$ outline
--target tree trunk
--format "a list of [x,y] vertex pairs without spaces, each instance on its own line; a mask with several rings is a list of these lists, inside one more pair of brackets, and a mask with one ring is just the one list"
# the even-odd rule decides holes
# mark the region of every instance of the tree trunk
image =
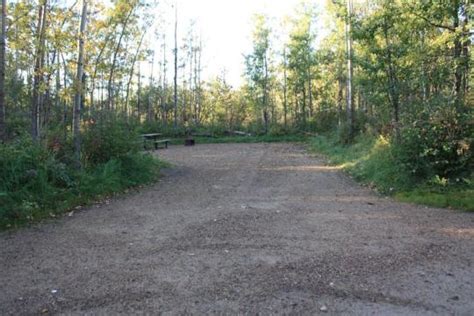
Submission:
[[44,42],[46,22],[47,0],[43,0],[40,6],[38,11],[37,32],[37,40],[35,56],[35,63],[34,70],[32,98],[31,115],[31,133],[33,141],[37,142],[39,139],[39,121],[41,98],[39,89],[41,84],[42,78],[41,70],[44,51]]
[[354,133],[354,109],[353,102],[354,104],[353,89],[353,68],[352,59],[353,61],[352,42],[351,26],[352,20],[352,0],[347,0],[347,11],[346,34],[347,60],[347,71],[348,75],[347,80],[347,92],[346,96],[347,100],[346,105],[346,114],[347,122],[349,129],[349,137],[352,138]]
[[308,71],[308,85],[309,103],[309,117],[312,118],[314,114],[313,103],[312,84],[312,74],[310,69],[311,65],[311,63],[310,63]]
[[153,51],[153,54],[151,64],[151,68],[149,80],[149,87],[147,103],[147,114],[146,118],[147,122],[151,122],[152,121],[153,113],[153,109],[152,105],[154,92],[154,75],[155,55],[155,51]]
[[114,94],[112,90],[112,86],[114,77],[115,69],[117,61],[118,53],[120,49],[123,37],[124,37],[126,29],[127,29],[128,22],[135,8],[136,7],[132,7],[129,12],[123,24],[123,27],[116,47],[114,53],[108,81],[108,99],[107,110],[109,110],[113,109],[114,105]]
[[338,81],[338,96],[337,100],[338,112],[338,125],[340,126],[342,125],[343,109],[343,104],[344,84],[344,80],[341,76]]
[[174,127],[176,130],[178,124],[177,120],[178,112],[178,93],[177,89],[178,75],[178,43],[177,39],[178,21],[178,13],[177,2],[176,0],[175,7],[175,20],[174,41],[174,45],[175,43],[174,52]]
[[5,79],[6,57],[6,28],[7,4],[7,0],[2,0],[1,22],[0,45],[0,142],[4,142],[6,139],[6,122],[5,89]]
[[267,54],[265,51],[264,60],[264,75],[265,75],[264,79],[263,96],[263,103],[264,113],[263,113],[265,128],[265,134],[268,134],[269,128],[268,106],[268,65]]
[[283,82],[283,88],[284,102],[283,106],[284,112],[284,124],[285,130],[287,127],[287,114],[288,110],[287,91],[287,64],[286,45],[284,48],[283,55],[284,59],[283,70],[284,70],[283,75],[284,75]]
[[[459,110],[462,104],[463,98],[463,91],[462,87],[463,83],[463,73],[464,67],[462,59],[462,55],[463,45],[462,40],[463,36],[459,34],[455,34],[454,41],[454,52],[455,72],[455,80],[454,84],[455,100],[455,104],[457,109]],[[460,0],[453,0],[452,14],[453,20],[453,29],[457,29],[460,25],[460,21],[459,17],[460,11]]]
[[[49,72],[46,77],[45,84],[46,90],[43,96],[44,98],[42,104],[42,116],[41,129],[46,129],[50,122],[51,118],[52,105],[51,94],[51,81],[53,73]],[[56,50],[54,50],[52,54],[51,61],[49,61],[49,56],[46,57],[46,69],[47,69],[54,65],[56,61]]]
[[[102,46],[95,60],[95,62],[93,66],[94,71],[92,76],[91,77],[91,81],[90,102],[90,106],[93,107],[95,106],[94,95],[96,89],[96,85],[97,73],[99,69],[98,65],[102,59],[102,56],[108,46],[109,41],[110,41],[115,33],[118,23],[116,23],[113,28],[111,32],[109,33]],[[101,91],[103,94],[103,87],[101,87]]]
[[303,82],[302,87],[302,105],[301,103],[302,121],[303,129],[306,129],[306,118],[307,120],[306,113],[306,86]]
[[193,111],[194,100],[193,79],[193,61],[194,53],[193,40],[193,36],[191,33],[189,52],[189,76],[188,80],[189,80],[188,84],[189,96],[189,113],[188,117],[193,117],[192,113]]
[[161,87],[162,85],[161,100],[161,105],[162,123],[165,127],[167,124],[167,99],[168,96],[167,91],[167,76],[166,78],[167,68],[166,47],[166,36],[167,35],[163,34],[163,46],[162,77],[162,82]]
[[199,94],[197,81],[198,73],[198,53],[199,47],[196,47],[193,54],[194,56],[194,79],[193,77],[194,83],[194,104],[193,102],[194,108],[194,112],[193,117],[195,126],[199,126],[198,111],[198,100],[199,102],[198,96]]
[[137,117],[139,124],[141,121],[141,67],[139,67],[137,77],[137,85],[138,83],[137,90]]
[[471,37],[469,35],[470,30],[468,29],[470,17],[471,13],[474,8],[474,6],[467,1],[465,3],[461,3],[459,9],[462,20],[460,22],[461,29],[463,34],[462,38],[461,49],[461,56],[460,71],[462,74],[462,82],[459,97],[460,106],[464,106],[466,101],[466,97],[468,94],[470,70],[470,55]]
[[196,68],[195,81],[195,89],[197,90],[196,97],[196,125],[200,125],[201,120],[202,98],[202,91],[201,74],[202,70],[201,66],[202,52],[202,41],[200,37],[199,46],[196,53],[198,54],[197,57]]
[[186,80],[186,61],[183,57],[182,72],[182,84],[181,103],[181,121],[183,125],[183,127],[187,120],[186,116],[187,102]]
[[55,87],[55,107],[56,113],[61,113],[61,109],[62,110],[60,105],[61,101],[60,97],[61,83],[60,73],[61,65],[60,57],[60,53],[59,48],[56,53],[57,55],[56,64],[57,70],[56,68]]
[[[67,138],[67,129],[68,109],[68,105],[67,100],[63,100],[62,124],[64,134],[63,135],[63,139],[66,140]],[[63,88],[66,89],[68,88],[68,73],[67,64],[63,54],[61,52],[61,57],[64,71],[63,72],[63,76],[62,81],[63,79]]]
[[87,21],[87,0],[83,0],[82,12],[80,25],[79,38],[79,42],[77,68],[77,72],[75,86],[74,111],[73,112],[73,134],[74,154],[74,158],[77,169],[81,167],[81,163],[80,159],[81,149],[80,124],[81,120],[81,107],[83,95],[84,87],[83,79],[84,71],[84,49],[85,33]]
[[130,69],[129,79],[127,84],[126,93],[125,108],[125,112],[128,118],[129,108],[129,100],[130,88],[132,81],[134,73],[135,65],[139,55],[144,38],[146,34],[146,31],[143,31],[142,36],[141,34],[140,40],[131,65],[131,71]]
[[399,139],[399,106],[400,100],[398,88],[398,79],[395,72],[394,60],[393,60],[391,44],[388,35],[388,24],[385,20],[383,25],[384,31],[384,35],[387,48],[386,51],[387,64],[388,64],[387,68],[388,86],[389,98],[392,105],[393,113],[393,123],[397,139]]

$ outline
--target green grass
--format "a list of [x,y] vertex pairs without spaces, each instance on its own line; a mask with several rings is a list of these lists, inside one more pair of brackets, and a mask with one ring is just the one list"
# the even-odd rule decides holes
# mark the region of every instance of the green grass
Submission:
[[444,192],[434,192],[427,189],[420,188],[412,191],[399,193],[395,194],[395,198],[401,201],[406,202],[426,205],[435,207],[450,208],[474,212],[474,189],[456,188],[449,189]]
[[159,175],[159,169],[167,165],[152,156],[138,152],[130,152],[113,158],[106,162],[79,171],[58,160],[53,154],[41,147],[30,144],[22,144],[20,145],[0,145],[0,230],[20,227],[47,218],[55,217],[78,206],[86,205],[132,188],[154,182]]
[[367,185],[380,193],[394,196],[399,201],[428,205],[435,207],[450,208],[468,211],[474,211],[474,190],[471,184],[462,186],[458,185],[441,186],[431,183],[417,181],[410,174],[393,156],[392,145],[386,138],[363,135],[359,136],[352,145],[343,145],[338,142],[335,134],[327,134],[310,139],[310,147],[314,152],[321,153],[328,157],[330,164],[340,166],[358,181]]

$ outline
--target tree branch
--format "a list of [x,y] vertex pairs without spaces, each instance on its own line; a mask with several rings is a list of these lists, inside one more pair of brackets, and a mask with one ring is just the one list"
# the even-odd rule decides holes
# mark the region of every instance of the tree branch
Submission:
[[422,19],[429,24],[434,27],[436,27],[446,29],[452,32],[455,32],[456,30],[454,27],[437,23],[431,21],[427,18],[419,14],[412,12],[415,16]]

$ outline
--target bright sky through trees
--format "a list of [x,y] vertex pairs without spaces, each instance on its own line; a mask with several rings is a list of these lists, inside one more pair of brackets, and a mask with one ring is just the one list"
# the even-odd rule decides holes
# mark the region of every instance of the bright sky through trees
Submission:
[[[191,20],[195,21],[196,32],[201,33],[203,38],[203,71],[204,79],[219,75],[225,70],[226,74],[226,80],[234,86],[239,86],[242,82],[242,76],[244,69],[244,55],[250,51],[252,47],[251,39],[253,27],[252,18],[255,13],[264,13],[275,22],[277,29],[280,22],[287,16],[291,16],[301,0],[178,0],[179,14],[179,39],[183,38],[188,30]],[[171,62],[172,44],[173,12],[171,7],[175,0],[167,0],[167,3],[161,2],[156,9],[163,14],[163,10],[168,11],[164,15],[167,23],[170,60]],[[324,7],[325,0],[318,1],[319,7]]]

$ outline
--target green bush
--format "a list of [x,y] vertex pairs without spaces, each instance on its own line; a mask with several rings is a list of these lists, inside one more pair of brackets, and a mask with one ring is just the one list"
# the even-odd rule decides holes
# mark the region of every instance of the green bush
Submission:
[[392,193],[398,191],[407,190],[412,188],[414,184],[411,176],[397,160],[394,154],[394,144],[390,142],[387,138],[380,136],[377,138],[367,137],[369,142],[359,140],[365,136],[360,136],[352,147],[356,148],[359,146],[359,161],[350,168],[350,172],[359,180],[369,183],[377,188],[377,190],[383,193]]
[[325,110],[327,111],[322,111],[317,113],[314,119],[309,124],[313,127],[310,129],[320,133],[331,131],[334,127],[338,125],[339,117],[338,112],[333,110]]
[[82,159],[86,167],[89,167],[105,163],[116,157],[120,157],[129,153],[130,152],[136,152],[139,150],[141,143],[138,133],[130,129],[124,121],[115,119],[114,119],[101,123],[91,123],[86,129],[83,135],[82,152]]
[[0,219],[14,220],[33,216],[35,212],[43,208],[50,208],[57,200],[62,198],[64,191],[75,184],[68,169],[63,163],[59,162],[45,149],[28,141],[23,140],[11,145],[4,145],[0,146]]
[[[471,176],[461,181],[453,181],[437,176],[430,178],[425,177],[421,179],[413,174],[406,163],[402,163],[400,159],[401,145],[383,136],[375,137],[371,135],[362,134],[356,137],[350,145],[344,145],[339,142],[337,133],[333,132],[315,137],[311,141],[311,148],[330,157],[330,163],[340,166],[358,180],[375,188],[381,193],[393,194],[402,201],[418,203],[440,207],[451,207],[470,211],[474,210],[474,201],[472,193],[474,192],[474,183]],[[470,166],[465,170],[461,169],[463,173],[469,174]]]
[[139,133],[161,133],[167,137],[182,137],[186,136],[189,132],[193,131],[197,128],[191,127],[187,127],[179,126],[175,128],[173,124],[169,124],[165,125],[159,121],[152,121],[150,122],[144,122],[138,129]]
[[[74,168],[72,163],[71,152],[67,150],[58,150],[58,146],[45,146],[33,143],[27,139],[20,140],[14,143],[0,145],[0,228],[15,226],[32,220],[50,216],[100,197],[121,191],[127,188],[151,182],[157,177],[159,168],[162,164],[152,156],[138,151],[134,143],[129,140],[130,134],[118,131],[116,126],[108,129],[100,127],[100,133],[95,129],[85,134],[84,153],[88,158],[85,166],[81,171]],[[100,138],[92,141],[92,135]],[[70,144],[63,145],[69,148]],[[106,144],[104,140],[111,142]],[[110,149],[111,153],[105,152]]]
[[421,181],[433,178],[437,176],[441,178],[450,179],[468,178],[472,172],[473,162],[473,154],[472,150],[473,140],[473,125],[468,122],[468,117],[457,113],[454,108],[448,109],[445,108],[437,111],[422,113],[421,118],[401,129],[400,134],[400,140],[396,148],[396,157],[404,167],[412,173],[415,177]]

